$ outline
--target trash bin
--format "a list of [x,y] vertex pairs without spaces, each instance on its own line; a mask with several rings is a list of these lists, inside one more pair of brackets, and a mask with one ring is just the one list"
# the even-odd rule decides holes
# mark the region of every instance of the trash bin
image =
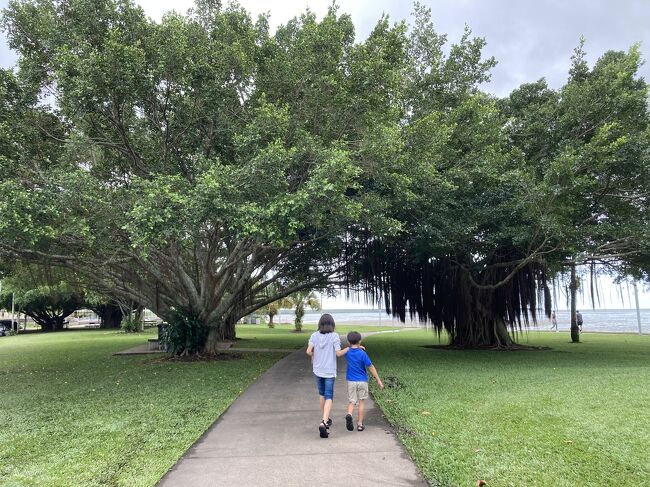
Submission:
[[168,351],[168,349],[166,341],[166,327],[169,326],[165,323],[163,322],[157,325],[158,343],[159,350],[162,350],[166,352]]

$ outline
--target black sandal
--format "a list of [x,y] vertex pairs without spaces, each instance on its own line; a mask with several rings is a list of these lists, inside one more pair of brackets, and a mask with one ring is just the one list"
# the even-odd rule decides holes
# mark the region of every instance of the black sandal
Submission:
[[348,431],[353,431],[354,428],[353,423],[353,419],[351,415],[349,414],[347,414],[345,420],[346,418],[346,427]]
[[357,427],[357,431],[361,432],[362,431],[366,428],[365,427],[363,424],[358,424]]
[[328,438],[329,434],[329,431],[328,433],[326,422],[322,421],[321,422],[319,425],[319,429],[320,437],[323,438]]
[[325,423],[327,427],[327,429],[329,429],[333,423],[332,419],[330,418],[329,417],[326,423]]

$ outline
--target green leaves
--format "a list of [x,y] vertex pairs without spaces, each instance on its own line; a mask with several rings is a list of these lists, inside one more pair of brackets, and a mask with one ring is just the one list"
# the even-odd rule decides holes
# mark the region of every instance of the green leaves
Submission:
[[[522,151],[535,177],[531,182],[535,189],[537,206],[543,209],[535,220],[537,227],[555,239],[556,251],[546,257],[561,262],[566,258],[604,261],[617,266],[627,259],[634,260],[648,250],[643,237],[648,206],[645,189],[649,176],[647,150],[642,149],[649,120],[647,105],[648,86],[637,75],[640,58],[636,45],[626,53],[610,51],[604,54],[591,70],[585,61],[584,39],[575,53],[568,83],[557,92],[548,89],[543,81],[520,87],[503,103],[505,113],[509,116],[507,130],[512,140]],[[611,243],[624,241],[624,245],[611,253]]]
[[590,71],[579,48],[568,84],[559,91],[549,89],[543,80],[520,87],[507,100],[496,100],[479,90],[495,61],[482,55],[486,40],[473,38],[468,28],[457,42],[447,47],[447,36],[435,32],[428,9],[416,5],[414,28],[381,18],[367,39],[355,42],[353,22],[333,6],[321,20],[308,11],[270,34],[266,17],[254,22],[242,7],[202,1],[190,15],[170,13],[157,23],[130,1],[82,0],[62,2],[12,1],[3,17],[11,45],[20,53],[20,72],[0,71],[0,248],[12,258],[38,255],[92,277],[102,289],[170,315],[173,309],[187,309],[206,324],[231,326],[272,281],[306,283],[331,275],[345,258],[354,262],[357,243],[369,239],[389,243],[398,255],[425,260],[452,259],[480,274],[497,256],[552,252],[557,258],[623,237],[635,220],[647,225],[648,141],[647,85],[636,76],[640,52],[606,53]]

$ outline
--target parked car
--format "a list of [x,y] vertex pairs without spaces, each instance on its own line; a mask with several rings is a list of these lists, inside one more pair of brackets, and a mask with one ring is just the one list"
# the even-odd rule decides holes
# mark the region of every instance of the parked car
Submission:
[[0,336],[6,336],[10,332],[13,330],[17,329],[18,325],[18,321],[14,320],[13,321],[13,325],[11,319],[0,319]]

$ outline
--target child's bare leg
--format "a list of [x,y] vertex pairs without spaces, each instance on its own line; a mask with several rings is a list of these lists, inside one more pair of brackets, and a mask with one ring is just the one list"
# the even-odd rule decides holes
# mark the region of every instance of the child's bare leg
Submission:
[[328,399],[326,400],[321,396],[322,397],[320,398],[324,400],[323,409],[323,422],[327,422],[330,416],[330,412],[332,407],[332,399]]
[[360,398],[358,405],[358,424],[363,424],[364,416],[364,401],[366,400],[361,400]]
[[324,410],[325,399],[324,396],[319,396],[320,400],[320,407],[322,414]]
[[348,414],[352,415],[353,413],[355,404],[353,402],[349,402],[348,404],[347,413]]

